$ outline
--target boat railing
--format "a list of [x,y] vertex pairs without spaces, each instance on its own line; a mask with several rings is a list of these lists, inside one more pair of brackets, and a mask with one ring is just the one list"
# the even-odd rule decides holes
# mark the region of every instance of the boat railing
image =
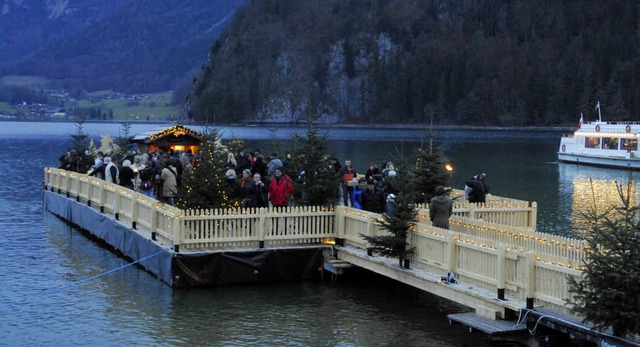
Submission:
[[584,121],[583,124],[592,124],[596,125],[600,124],[617,125],[640,125],[640,122],[636,121]]

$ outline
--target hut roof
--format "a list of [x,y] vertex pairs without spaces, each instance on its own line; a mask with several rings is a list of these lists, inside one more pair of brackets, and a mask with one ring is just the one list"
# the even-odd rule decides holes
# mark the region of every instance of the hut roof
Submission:
[[201,143],[203,136],[203,134],[180,124],[178,124],[168,127],[161,127],[150,130],[146,132],[140,133],[134,136],[133,142],[138,143],[151,144],[174,143],[178,142],[183,143]]

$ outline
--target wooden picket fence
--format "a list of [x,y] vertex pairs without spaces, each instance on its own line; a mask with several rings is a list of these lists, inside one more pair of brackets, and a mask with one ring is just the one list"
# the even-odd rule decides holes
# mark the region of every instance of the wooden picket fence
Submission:
[[[416,250],[411,259],[414,266],[438,273],[456,272],[462,282],[488,289],[505,289],[508,295],[519,298],[534,298],[541,304],[563,309],[565,300],[569,298],[567,276],[580,277],[580,267],[584,261],[586,243],[582,240],[535,232],[535,215],[538,205],[518,200],[491,196],[485,204],[478,205],[456,200],[450,230],[433,227],[428,217],[428,206],[421,206],[418,221],[407,242]],[[48,167],[45,171],[45,184],[48,189],[75,199],[114,217],[119,220],[176,246],[183,252],[199,252],[226,249],[248,249],[316,245],[341,240],[347,246],[365,249],[369,246],[361,235],[382,235],[386,233],[376,221],[382,215],[343,206],[329,207],[302,207],[242,209],[181,210],[164,204],[128,189],[93,177]]]

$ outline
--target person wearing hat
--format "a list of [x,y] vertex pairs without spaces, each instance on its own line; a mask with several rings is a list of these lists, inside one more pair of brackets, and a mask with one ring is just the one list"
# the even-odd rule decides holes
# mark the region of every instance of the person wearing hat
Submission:
[[284,173],[283,167],[278,167],[274,170],[274,174],[269,184],[269,199],[273,207],[277,207],[288,206],[288,198],[293,194],[294,188],[293,182],[291,178]]

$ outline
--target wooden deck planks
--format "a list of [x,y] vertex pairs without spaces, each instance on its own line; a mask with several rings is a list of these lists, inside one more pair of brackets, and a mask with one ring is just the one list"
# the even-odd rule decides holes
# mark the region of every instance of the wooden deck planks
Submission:
[[461,323],[469,327],[471,332],[472,329],[478,330],[490,335],[497,335],[502,334],[517,333],[526,331],[526,326],[522,325],[516,325],[515,321],[494,320],[483,317],[475,313],[461,313],[459,314],[450,314],[447,316],[451,322]]

